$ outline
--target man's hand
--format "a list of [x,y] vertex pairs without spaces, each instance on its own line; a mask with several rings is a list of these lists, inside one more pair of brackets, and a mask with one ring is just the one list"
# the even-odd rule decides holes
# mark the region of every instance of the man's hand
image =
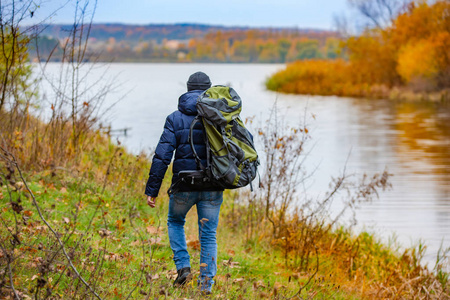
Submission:
[[156,205],[156,197],[147,196],[147,204],[152,208],[154,208]]

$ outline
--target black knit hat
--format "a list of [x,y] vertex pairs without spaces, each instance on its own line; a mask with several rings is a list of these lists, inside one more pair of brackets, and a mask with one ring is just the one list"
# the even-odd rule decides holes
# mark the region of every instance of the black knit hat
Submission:
[[190,76],[187,82],[187,87],[188,91],[197,90],[205,90],[211,87],[211,83],[210,79],[205,73],[201,72],[196,72]]

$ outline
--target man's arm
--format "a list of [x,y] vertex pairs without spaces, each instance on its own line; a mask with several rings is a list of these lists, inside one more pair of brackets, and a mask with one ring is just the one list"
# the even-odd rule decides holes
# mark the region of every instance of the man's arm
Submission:
[[[168,166],[172,160],[173,152],[176,147],[176,138],[173,123],[172,115],[169,115],[166,119],[164,130],[161,136],[158,144],[153,158],[148,180],[146,186],[145,193],[148,197],[148,204],[154,208],[154,200],[158,195],[162,182]],[[153,197],[153,201],[149,200]],[[153,206],[149,203],[152,202]]]

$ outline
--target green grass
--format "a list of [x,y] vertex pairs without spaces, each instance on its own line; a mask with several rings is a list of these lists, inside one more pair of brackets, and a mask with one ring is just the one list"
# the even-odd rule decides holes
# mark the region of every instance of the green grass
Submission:
[[[137,284],[137,287],[131,295],[134,299],[163,297],[176,298],[201,298],[196,283],[199,267],[198,231],[195,208],[187,216],[186,231],[194,278],[185,288],[172,288],[175,270],[167,234],[166,218],[168,206],[168,197],[159,198],[157,207],[153,210],[147,206],[143,196],[137,195],[131,198],[120,196],[108,189],[101,195],[102,186],[92,182],[84,182],[60,172],[53,176],[44,172],[30,176],[29,184],[46,219],[65,242],[65,248],[79,272],[104,299],[125,299]],[[281,295],[294,295],[314,271],[299,273],[285,267],[282,253],[264,241],[246,241],[243,233],[228,227],[226,221],[229,216],[224,215],[218,228],[218,271],[212,297],[231,299],[275,298]],[[10,187],[13,202],[18,202],[24,209],[15,214],[9,200],[7,185],[3,185],[1,200],[2,221],[14,232],[14,219],[19,218],[20,243],[14,251],[17,256],[13,263],[14,284],[17,291],[33,297],[37,291],[38,279],[43,284],[38,293],[44,297],[47,288],[51,289],[52,295],[63,298],[76,294],[79,299],[89,294],[71,270],[67,266],[67,261],[61,252],[45,267],[45,262],[50,259],[57,248],[55,238],[40,219],[30,197],[23,187],[17,184]],[[339,299],[357,299],[356,295],[338,288],[331,278],[321,278],[317,277],[302,291],[302,295],[314,295]],[[6,225],[0,229],[3,246],[7,243]],[[225,199],[222,213],[228,214],[230,202]]]

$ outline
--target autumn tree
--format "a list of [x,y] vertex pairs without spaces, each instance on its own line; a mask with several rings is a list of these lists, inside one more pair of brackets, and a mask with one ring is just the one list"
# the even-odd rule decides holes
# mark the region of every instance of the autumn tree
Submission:
[[285,62],[286,61],[286,57],[290,48],[292,44],[292,43],[290,40],[286,39],[281,39],[277,42],[277,46],[280,59],[281,62]]
[[427,89],[432,87],[442,89],[450,86],[450,54],[448,49],[450,49],[450,3],[447,1],[438,1],[431,5],[425,2],[410,5],[407,12],[400,15],[395,21],[391,33],[391,42],[395,47],[399,49],[398,62],[398,71],[403,80],[407,83],[414,81],[424,83],[425,80]]
[[31,73],[31,69],[28,63],[28,55],[27,48],[30,39],[19,26],[24,19],[29,17],[29,12],[34,9],[33,1],[0,1],[0,71],[0,112],[7,106],[9,110],[16,106],[26,98],[24,94],[27,90]]

